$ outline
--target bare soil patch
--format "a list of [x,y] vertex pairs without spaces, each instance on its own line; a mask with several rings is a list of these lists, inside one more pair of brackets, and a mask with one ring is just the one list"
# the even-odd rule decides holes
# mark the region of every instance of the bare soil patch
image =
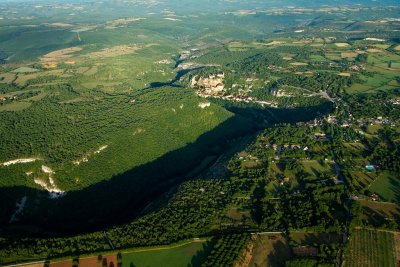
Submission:
[[344,58],[354,58],[358,56],[358,53],[352,52],[343,52],[342,54],[341,52],[341,57]]
[[80,47],[69,47],[71,48],[67,48],[51,52],[45,55],[40,58],[40,62],[43,66],[47,66],[52,67],[58,62],[67,60],[73,56],[72,54],[76,52],[80,51],[83,49]]
[[116,267],[118,266],[118,262],[117,255],[103,255],[102,257],[101,255],[101,260],[99,260],[98,256],[96,256],[85,258],[79,259],[79,267],[99,267],[103,266],[112,267]]
[[1,79],[0,77],[0,83],[9,83],[13,82],[16,76],[14,73],[1,73],[0,75]]
[[57,27],[70,27],[74,26],[74,25],[66,23],[60,22],[56,22],[54,23],[50,23],[49,25]]
[[373,48],[369,48],[371,49],[367,49],[367,52],[372,53],[378,53],[382,52],[382,50]]
[[294,63],[290,63],[290,65],[295,66],[304,66],[308,65],[308,63],[300,62],[292,62]]
[[70,260],[66,260],[57,262],[50,263],[49,267],[72,267],[73,263],[71,259]]
[[347,43],[335,43],[336,46],[339,47],[343,48],[344,47],[348,47],[351,45]]

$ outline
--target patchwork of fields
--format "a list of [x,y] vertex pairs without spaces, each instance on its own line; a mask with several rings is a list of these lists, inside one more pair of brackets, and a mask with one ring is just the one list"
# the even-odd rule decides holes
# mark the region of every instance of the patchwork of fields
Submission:
[[137,249],[130,252],[126,252],[115,254],[108,254],[104,255],[100,254],[96,256],[88,256],[65,260],[56,260],[47,262],[30,264],[25,264],[19,265],[25,267],[42,267],[46,266],[53,267],[113,267],[121,266],[150,267],[177,267],[198,266],[203,260],[207,241],[203,240],[198,240],[193,242],[189,242],[178,245],[167,247],[161,247]]
[[391,0],[376,1],[367,5],[340,5],[333,1],[297,1],[296,6],[284,1],[203,1],[146,1],[61,1],[44,4],[28,3],[0,3],[0,215],[0,264],[7,264],[39,260],[26,267],[142,267],[287,266],[397,266],[400,262],[400,83],[399,6]]

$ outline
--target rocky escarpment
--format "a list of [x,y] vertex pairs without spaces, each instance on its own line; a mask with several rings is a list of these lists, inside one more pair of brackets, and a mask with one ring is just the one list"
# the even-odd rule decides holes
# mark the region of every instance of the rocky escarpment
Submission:
[[225,87],[225,77],[224,73],[219,73],[217,74],[210,74],[206,76],[195,76],[190,79],[190,87],[198,89],[198,92],[209,95],[221,95],[225,93],[226,92]]

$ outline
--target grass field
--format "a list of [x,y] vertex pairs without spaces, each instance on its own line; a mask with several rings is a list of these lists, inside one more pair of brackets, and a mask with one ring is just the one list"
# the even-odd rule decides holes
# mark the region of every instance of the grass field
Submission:
[[393,202],[400,203],[400,179],[397,174],[388,173],[384,173],[380,174],[378,178],[373,182],[369,188],[370,192],[375,192],[382,200]]
[[344,265],[346,267],[357,267],[361,266],[366,267],[394,267],[396,259],[395,256],[395,245],[394,236],[392,232],[363,229],[356,229],[351,233],[351,237],[349,245],[349,250],[345,258]]
[[368,187],[376,178],[377,177],[375,173],[370,172],[366,172],[357,170],[358,171],[351,171],[351,175],[355,178],[358,184],[359,185],[357,189],[361,190],[362,189]]
[[261,235],[254,241],[254,245],[252,253],[252,259],[248,267],[268,266],[273,267],[284,266],[285,261],[291,258],[292,254],[289,246],[286,239],[280,235],[272,235],[275,237],[271,237],[271,235]]
[[328,163],[324,162],[321,164],[322,163],[316,160],[307,160],[302,162],[305,171],[310,174],[313,175],[317,176],[324,173],[328,173],[332,172],[332,177],[334,174],[334,167],[329,161]]
[[372,201],[364,200],[358,200],[362,207],[361,221],[365,224],[375,227],[380,227],[387,224],[391,222],[400,221],[400,205],[393,203],[388,203]]
[[206,243],[204,241],[200,241],[173,248],[157,249],[140,251],[122,254],[122,266],[131,267],[131,266],[138,267],[177,267],[198,266],[201,262],[205,247]]
[[379,130],[383,128],[381,125],[368,125],[367,128],[366,132],[370,134],[374,134],[373,135],[377,134]]
[[25,109],[31,106],[31,103],[29,102],[22,101],[18,102],[12,102],[12,103],[0,106],[0,111],[20,111]]
[[323,244],[338,243],[342,241],[342,239],[341,235],[334,233],[315,233],[309,232],[311,233],[303,232],[291,232],[290,235],[291,240],[292,240],[300,246],[311,246],[315,244]]
[[[177,267],[200,266],[209,250],[207,241],[202,240],[188,242],[176,245],[161,247],[152,247],[122,252],[120,260],[122,263],[122,267],[173,267]],[[114,254],[108,254],[104,255],[84,256],[77,259],[78,264],[77,267],[118,267],[118,258],[116,253]],[[64,260],[50,260],[48,267],[74,267],[74,259],[66,259]],[[38,262],[29,264],[31,263],[22,264],[23,267],[45,267],[45,262]]]

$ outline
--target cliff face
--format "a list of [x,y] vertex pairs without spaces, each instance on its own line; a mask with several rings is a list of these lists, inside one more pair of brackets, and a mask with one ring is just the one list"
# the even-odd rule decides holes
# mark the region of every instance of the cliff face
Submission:
[[210,94],[220,94],[226,91],[224,86],[225,80],[225,76],[222,72],[222,74],[212,74],[205,77],[200,77],[196,76],[191,79],[190,82],[190,87],[192,88],[196,88],[199,90],[206,92]]

